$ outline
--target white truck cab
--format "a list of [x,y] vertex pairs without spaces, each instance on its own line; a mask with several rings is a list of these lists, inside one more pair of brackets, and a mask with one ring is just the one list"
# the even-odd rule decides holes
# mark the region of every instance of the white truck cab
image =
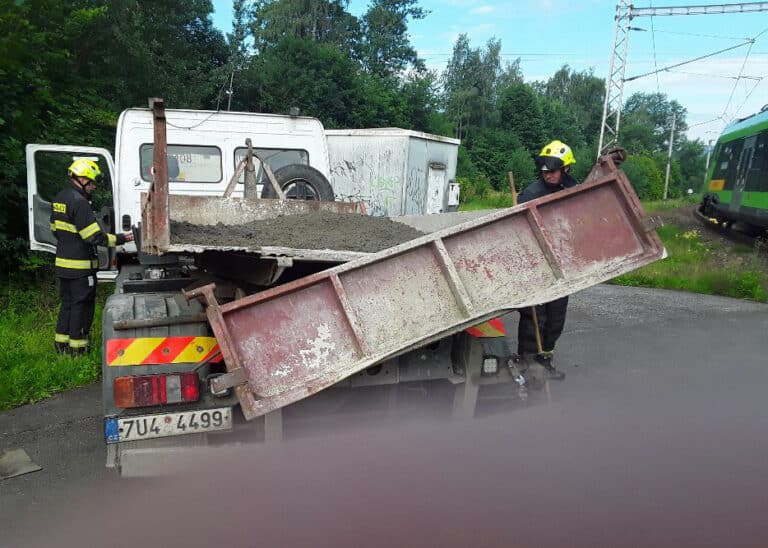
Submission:
[[[248,113],[187,110],[166,110],[167,122],[170,188],[171,194],[204,195],[222,195],[246,150],[245,139],[251,138],[256,153],[269,164],[273,171],[290,164],[302,164],[311,166],[329,178],[329,160],[323,126],[319,120],[309,117]],[[111,183],[113,212],[110,229],[117,232],[130,230],[141,218],[140,194],[147,191],[150,185],[153,142],[152,112],[148,109],[135,108],[124,111],[118,119],[115,147],[116,156],[114,162],[109,151],[103,148],[33,144],[26,147],[28,184],[29,230],[30,243],[33,250],[55,252],[55,241],[49,227],[50,198],[66,179],[66,167],[75,157],[88,157],[96,160]],[[117,251],[136,252],[133,242]],[[241,196],[243,176],[233,195]],[[37,179],[43,174],[47,177],[44,182]],[[60,172],[54,172],[53,165],[58,165]]]

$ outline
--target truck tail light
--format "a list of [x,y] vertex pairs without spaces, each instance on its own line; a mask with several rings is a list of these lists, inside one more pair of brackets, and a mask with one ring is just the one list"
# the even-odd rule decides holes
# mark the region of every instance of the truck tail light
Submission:
[[125,376],[116,378],[113,383],[113,391],[115,406],[119,408],[126,408],[155,406],[168,404],[193,402],[198,401],[200,396],[199,387],[199,380],[196,372],[177,373],[137,376]]

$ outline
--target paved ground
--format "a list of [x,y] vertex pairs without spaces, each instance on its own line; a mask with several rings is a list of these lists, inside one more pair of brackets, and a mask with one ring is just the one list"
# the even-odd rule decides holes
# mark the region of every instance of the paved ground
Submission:
[[[763,546],[765,537],[764,516],[768,508],[768,414],[763,410],[768,376],[765,335],[768,330],[768,305],[665,291],[599,286],[573,296],[558,358],[568,377],[563,383],[552,384],[550,402],[459,424],[412,421],[375,432],[365,431],[282,444],[257,454],[224,454],[191,482],[167,483],[148,494],[145,483],[118,481],[105,470],[97,385],[70,392],[39,404],[0,414],[0,449],[23,447],[44,471],[0,482],[0,528],[9,534],[0,545],[45,546],[56,533],[57,546],[126,545],[200,546],[224,542],[271,545],[372,546],[415,545],[467,546],[550,545],[587,546]],[[26,531],[25,541],[10,541],[20,528]]]

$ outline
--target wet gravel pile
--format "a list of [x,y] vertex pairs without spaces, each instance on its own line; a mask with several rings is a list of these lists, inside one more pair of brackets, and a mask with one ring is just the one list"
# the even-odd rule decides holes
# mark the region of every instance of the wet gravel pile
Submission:
[[376,252],[416,238],[423,234],[412,227],[392,221],[388,218],[354,214],[344,214],[322,211],[301,215],[283,216],[278,218],[251,222],[240,225],[197,225],[186,222],[171,222],[171,243],[176,244],[185,244],[215,246],[240,246],[254,248],[267,246],[286,247],[301,249],[325,249],[366,252]]

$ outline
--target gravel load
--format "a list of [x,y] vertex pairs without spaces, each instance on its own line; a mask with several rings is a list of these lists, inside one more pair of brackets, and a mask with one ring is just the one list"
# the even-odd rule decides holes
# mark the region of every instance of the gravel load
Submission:
[[307,214],[286,216],[235,225],[198,225],[186,222],[171,222],[171,243],[207,246],[239,246],[253,248],[269,246],[320,250],[324,249],[365,252],[376,252],[419,237],[424,233],[385,217],[374,217],[357,214],[342,214],[324,211]]

